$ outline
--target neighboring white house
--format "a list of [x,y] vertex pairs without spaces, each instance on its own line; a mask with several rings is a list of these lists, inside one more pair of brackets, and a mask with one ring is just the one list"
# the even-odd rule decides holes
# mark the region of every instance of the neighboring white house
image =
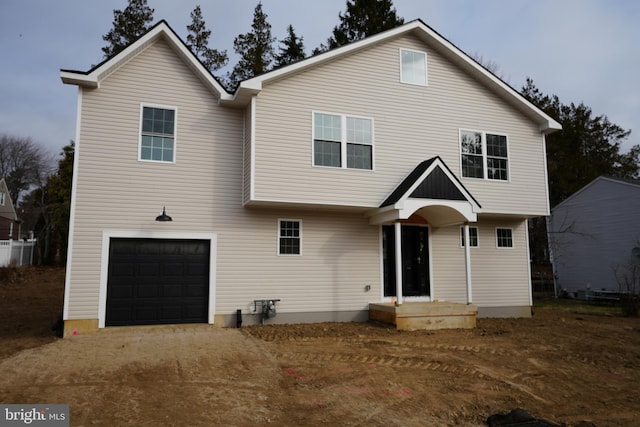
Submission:
[[623,268],[631,260],[633,249],[640,246],[640,181],[620,179],[600,176],[552,209],[548,222],[549,243],[551,251],[557,290],[575,293],[600,290],[616,292],[620,289],[613,271],[616,266]]
[[17,214],[7,185],[5,179],[1,177],[0,182],[0,268],[11,265],[16,266],[31,265],[33,260],[33,254],[36,242],[30,234],[29,240],[23,238],[24,232],[22,229],[22,223]]
[[276,322],[366,321],[369,303],[437,300],[477,304],[480,316],[530,316],[531,297],[527,218],[549,214],[545,145],[545,135],[561,128],[559,124],[420,20],[241,82],[235,93],[228,93],[204,67],[163,20],[127,49],[88,71],[61,70],[62,82],[78,86],[78,113],[68,261],[64,307],[65,330],[90,330],[115,325],[199,322],[232,325],[238,309],[245,315],[253,311],[256,299],[278,299]]

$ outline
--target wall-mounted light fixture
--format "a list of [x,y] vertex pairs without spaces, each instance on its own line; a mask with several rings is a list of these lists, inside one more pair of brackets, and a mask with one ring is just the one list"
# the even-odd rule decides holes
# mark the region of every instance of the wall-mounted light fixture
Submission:
[[155,220],[156,221],[164,222],[171,221],[172,221],[172,217],[166,214],[166,210],[164,206],[163,209],[162,214],[156,217]]

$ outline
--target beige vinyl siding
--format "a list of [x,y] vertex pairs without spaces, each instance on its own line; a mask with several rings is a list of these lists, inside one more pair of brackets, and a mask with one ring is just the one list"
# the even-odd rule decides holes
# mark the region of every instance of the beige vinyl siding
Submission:
[[[215,233],[217,237],[216,258],[216,315],[233,314],[237,309],[250,310],[254,299],[269,297],[282,299],[278,306],[279,312],[298,312],[366,309],[367,303],[380,299],[379,277],[378,227],[370,226],[362,215],[342,215],[319,212],[289,212],[243,208],[243,150],[249,136],[243,141],[243,110],[220,107],[215,98],[174,54],[165,42],[157,42],[119,69],[94,90],[84,89],[79,142],[80,150],[73,249],[68,298],[68,319],[98,319],[100,284],[103,230],[113,230],[173,233]],[[177,108],[175,164],[138,161],[140,117],[140,103],[158,104]],[[302,220],[302,257],[277,257],[277,221],[280,217]],[[154,220],[164,205],[174,222],[159,223]],[[363,291],[366,284],[373,285],[370,292]]]
[[[467,303],[467,294],[464,250],[460,248],[459,231],[459,226],[451,226],[453,227],[435,228],[431,228],[431,258],[433,299],[438,300],[452,302],[463,303]],[[472,258],[475,251],[472,247]]]
[[[370,225],[359,215],[345,215],[333,213],[314,213],[310,211],[279,211],[268,209],[247,209],[247,215],[242,223],[229,224],[227,232],[234,235],[234,241],[224,248],[219,243],[217,306],[221,314],[232,313],[241,308],[245,313],[251,311],[254,299],[279,298],[278,311],[284,313],[296,313],[347,310],[367,310],[368,302],[380,300],[379,274],[378,228]],[[295,219],[301,221],[301,256],[278,256],[278,219]],[[366,284],[372,285],[371,291],[365,292]]]
[[[461,70],[438,52],[414,38],[404,36],[265,86],[257,99],[255,193],[256,200],[279,200],[311,203],[377,207],[385,198],[420,161],[439,155],[456,175],[460,177],[459,129],[467,129],[508,134],[511,182],[500,182],[469,179],[462,180],[482,206],[484,212],[532,215],[546,214],[547,210],[543,139],[538,127],[515,108]],[[371,117],[374,121],[374,171],[312,167],[312,111]],[[399,73],[399,48],[427,51],[428,86],[401,84]]]
[[[519,220],[510,221],[500,220],[493,221],[482,221],[479,230],[479,237],[480,247],[472,251],[471,263],[473,282],[473,302],[479,306],[488,307],[528,306],[530,293],[529,262],[526,235],[527,222]],[[496,248],[496,228],[511,228],[513,237],[513,248]]]
[[[72,267],[70,279],[69,314],[71,319],[96,318],[98,309],[102,230],[131,230],[177,232],[217,232],[219,246],[225,241],[223,222],[236,217],[242,203],[242,139],[242,111],[218,107],[216,100],[164,42],[156,42],[102,82],[99,89],[91,90],[84,89],[79,143],[80,149]],[[140,119],[140,103],[158,104],[177,108],[175,164],[138,161]],[[169,223],[158,223],[153,219],[162,212],[163,205],[175,221]]]
[[[529,305],[529,283],[528,258],[526,235],[526,221],[516,220],[500,220],[483,219],[472,225],[478,227],[479,239],[479,247],[471,247],[472,302],[480,307],[509,307]],[[432,248],[432,261],[434,288],[433,298],[445,301],[467,303],[467,295],[465,265],[465,250],[460,245],[460,226],[433,229],[431,238]],[[512,228],[514,248],[496,248],[496,228]]]

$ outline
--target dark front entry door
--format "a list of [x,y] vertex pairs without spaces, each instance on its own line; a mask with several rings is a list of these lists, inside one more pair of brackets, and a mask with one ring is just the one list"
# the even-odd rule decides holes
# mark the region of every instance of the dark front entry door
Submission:
[[[402,225],[402,231],[401,242],[403,283],[402,288],[403,296],[410,297],[430,296],[429,264],[428,227]],[[396,296],[395,240],[395,231],[394,226],[383,226],[383,244],[384,296]]]

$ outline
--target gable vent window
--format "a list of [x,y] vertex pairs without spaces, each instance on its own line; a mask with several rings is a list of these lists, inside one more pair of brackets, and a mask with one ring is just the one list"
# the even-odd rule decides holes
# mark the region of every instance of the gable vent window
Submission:
[[427,85],[427,56],[425,52],[416,51],[405,49],[400,49],[400,63],[401,61],[400,78],[402,83],[425,86]]
[[373,120],[369,118],[356,117],[336,114],[313,113],[313,165],[341,168],[373,170]]
[[142,111],[141,136],[140,143],[140,160],[167,162],[173,162],[175,150],[175,133],[176,113],[175,109],[162,108],[143,106]]

